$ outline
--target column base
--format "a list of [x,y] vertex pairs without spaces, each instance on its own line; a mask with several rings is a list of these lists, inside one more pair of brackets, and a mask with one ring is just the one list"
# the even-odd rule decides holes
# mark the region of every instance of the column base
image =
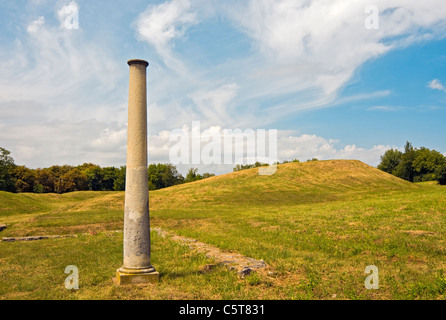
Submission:
[[153,267],[148,269],[127,269],[122,267],[116,271],[116,281],[117,285],[127,285],[138,284],[159,283],[159,273]]

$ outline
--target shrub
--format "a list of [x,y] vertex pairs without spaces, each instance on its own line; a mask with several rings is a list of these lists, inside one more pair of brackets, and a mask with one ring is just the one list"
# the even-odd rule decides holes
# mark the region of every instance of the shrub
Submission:
[[441,185],[446,185],[446,165],[442,165],[444,166],[437,168],[436,175],[436,179],[439,183]]

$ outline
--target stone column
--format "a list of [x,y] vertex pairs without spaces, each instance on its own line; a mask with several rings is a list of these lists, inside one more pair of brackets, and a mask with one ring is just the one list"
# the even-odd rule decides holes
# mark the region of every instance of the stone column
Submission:
[[147,102],[146,79],[146,69],[149,64],[143,60],[131,60],[127,62],[130,68],[129,87],[128,120],[127,145],[127,160],[124,217],[124,262],[122,267],[117,270],[117,281],[119,285],[125,284],[158,282],[159,274],[151,264],[150,257],[150,232],[148,186],[148,163],[147,140]]

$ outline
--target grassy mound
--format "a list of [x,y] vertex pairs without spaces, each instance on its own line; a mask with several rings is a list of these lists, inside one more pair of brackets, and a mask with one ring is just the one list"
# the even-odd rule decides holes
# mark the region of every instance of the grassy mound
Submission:
[[151,204],[157,207],[187,206],[205,204],[257,205],[280,204],[291,204],[319,202],[337,199],[347,196],[351,193],[366,193],[418,188],[415,185],[356,160],[330,160],[328,161],[316,161],[301,163],[292,163],[279,165],[275,174],[270,176],[258,175],[258,168],[235,172],[187,184],[180,185],[154,192],[151,198]]

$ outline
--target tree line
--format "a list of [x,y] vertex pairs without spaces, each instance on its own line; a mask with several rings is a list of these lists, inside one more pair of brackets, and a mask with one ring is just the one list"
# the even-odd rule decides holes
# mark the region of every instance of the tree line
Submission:
[[[15,164],[10,152],[5,149],[0,147],[0,191],[4,191],[18,193],[28,192],[35,193],[64,193],[78,191],[125,191],[126,166],[114,167],[101,167],[98,165],[90,163],[85,163],[77,166],[63,165],[62,166],[56,165],[46,168],[31,169],[24,166],[19,166]],[[174,165],[170,164],[150,164],[148,167],[148,176],[149,190],[155,190],[212,177],[214,174],[206,173],[200,174],[196,168],[190,168],[185,178],[180,174]]]
[[[64,193],[76,191],[125,191],[125,184],[126,166],[117,167],[102,167],[88,162],[78,166],[62,165],[55,165],[48,168],[31,169],[24,166],[16,165],[9,151],[0,147],[0,191],[5,191],[17,193],[25,192],[42,193]],[[423,147],[415,149],[411,143],[407,142],[403,152],[396,149],[387,150],[382,157],[378,169],[412,182],[437,181],[442,185],[446,185],[446,157],[438,151]],[[155,190],[181,184],[205,179],[216,175],[209,173],[199,174],[197,168],[190,168],[185,178],[180,174],[173,164],[149,164],[148,170],[149,190]],[[237,165],[232,171],[238,171],[256,167],[269,166],[265,163],[257,162],[255,164]],[[282,163],[299,162],[298,158]],[[318,161],[314,158],[307,161]]]
[[387,150],[381,158],[381,162],[378,166],[379,169],[403,179],[413,182],[433,181],[437,181],[442,185],[446,185],[446,157],[438,151],[429,149],[424,147],[418,148],[414,148],[411,142],[406,142],[404,152],[394,149]]

